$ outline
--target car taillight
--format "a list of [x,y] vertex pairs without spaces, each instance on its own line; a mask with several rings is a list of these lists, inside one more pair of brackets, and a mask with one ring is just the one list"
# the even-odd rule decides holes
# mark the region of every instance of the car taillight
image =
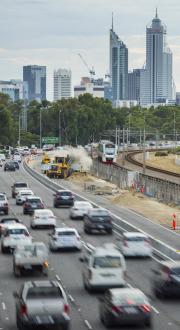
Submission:
[[123,245],[126,247],[128,247],[128,241],[126,240],[124,240]]
[[28,207],[29,205],[26,201],[24,204],[24,207]]
[[89,268],[88,273],[88,278],[91,279],[92,279],[92,272]]
[[64,313],[69,314],[70,310],[69,309],[69,305],[68,304],[64,304]]
[[121,307],[113,305],[112,308],[112,312],[119,313],[119,312],[123,312],[123,309]]
[[22,306],[21,304],[20,310],[20,314],[23,315],[27,314],[27,307],[24,303]]
[[27,232],[25,232],[25,236],[29,237],[31,235]]
[[145,304],[144,304],[139,307],[145,312],[150,312],[151,310],[150,306]]

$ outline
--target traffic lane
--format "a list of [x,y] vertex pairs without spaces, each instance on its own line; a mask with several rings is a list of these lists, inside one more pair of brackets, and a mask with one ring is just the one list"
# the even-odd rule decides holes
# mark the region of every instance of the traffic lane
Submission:
[[[139,267],[138,267],[138,272],[139,272]],[[97,240],[97,237],[96,237],[96,240]],[[133,276],[133,278],[135,277]],[[145,278],[147,278],[147,276]],[[140,281],[142,283],[142,281]],[[62,212],[62,209],[61,209]],[[146,287],[146,284],[145,287]],[[92,242],[91,242],[92,243]],[[137,274],[136,274],[137,275]],[[137,276],[136,276],[137,277]],[[137,285],[136,286],[137,286]]]

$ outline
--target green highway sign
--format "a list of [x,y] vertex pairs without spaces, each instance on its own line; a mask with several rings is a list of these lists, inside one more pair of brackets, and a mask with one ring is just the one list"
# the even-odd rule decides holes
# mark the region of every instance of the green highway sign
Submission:
[[57,137],[42,137],[42,143],[45,144],[55,144],[59,143],[59,138]]

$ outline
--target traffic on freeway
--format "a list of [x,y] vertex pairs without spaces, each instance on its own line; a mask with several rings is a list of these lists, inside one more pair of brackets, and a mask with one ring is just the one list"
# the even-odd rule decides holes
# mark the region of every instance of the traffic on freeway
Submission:
[[[63,205],[54,208],[54,192],[40,183],[28,174],[21,163],[18,171],[4,171],[0,168],[0,178],[2,194],[6,195],[6,203],[8,203],[8,214],[4,215],[3,208],[0,217],[0,226],[1,219],[9,217],[9,221],[2,221],[3,225],[1,229],[0,278],[1,283],[0,290],[0,328],[11,330],[20,329],[48,328],[81,330],[90,329],[98,330],[110,328],[114,325],[123,329],[141,329],[145,328],[180,330],[179,300],[180,296],[180,266],[178,262],[160,262],[151,252],[151,243],[148,237],[133,235],[127,235],[119,236],[114,229],[111,235],[104,230],[104,222],[112,223],[111,217],[104,213],[107,219],[100,216],[96,217],[97,212],[93,213],[91,208],[87,211],[85,216],[87,224],[91,227],[91,231],[84,230],[84,220],[73,216],[71,208]],[[30,212],[23,212],[25,204],[16,206],[16,199],[12,191],[15,182],[27,183],[27,189],[32,191],[35,196],[27,197],[27,208],[30,204]],[[29,260],[34,256],[33,245],[36,241],[44,244],[48,250],[48,257],[41,260],[37,267],[47,267],[48,271],[36,271]],[[15,257],[18,253],[18,248],[21,244],[28,247],[21,251],[27,257],[23,258],[23,270]],[[143,247],[149,248],[149,255],[145,257],[140,255],[139,251],[143,251]],[[36,200],[35,195],[41,202],[28,204],[28,198]],[[74,194],[74,202],[82,199]],[[132,250],[137,250],[137,255],[132,256]],[[52,211],[42,213],[43,209]],[[132,257],[127,257],[128,252]],[[36,212],[37,208],[41,212]]]

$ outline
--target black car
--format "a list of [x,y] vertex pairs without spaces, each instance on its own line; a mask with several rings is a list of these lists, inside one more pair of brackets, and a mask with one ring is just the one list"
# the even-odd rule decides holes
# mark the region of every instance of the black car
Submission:
[[153,272],[152,284],[152,288],[154,293],[157,298],[163,298],[167,296],[172,297],[176,296],[180,298],[180,261],[175,261],[177,262],[171,261],[164,261],[162,262],[157,264],[157,268],[152,270]]
[[96,208],[93,209],[88,211],[87,215],[85,215],[84,220],[84,232],[89,234],[90,233],[93,231],[106,232],[109,234],[112,234],[113,225],[112,224],[112,218],[108,211],[104,209],[99,208],[95,209]]
[[17,161],[13,161],[13,162],[15,166],[15,168],[19,170],[19,162]]
[[32,215],[34,212],[34,210],[39,209],[44,209],[44,205],[43,202],[40,197],[32,196],[28,196],[24,204],[23,205],[23,214],[28,214]]
[[22,223],[21,220],[17,219],[19,218],[9,217],[4,217],[6,218],[1,218],[0,221],[0,237],[2,233],[6,226],[6,225],[14,223]]
[[60,206],[69,206],[69,207],[73,206],[74,202],[74,197],[72,193],[70,191],[66,190],[57,190],[55,194],[53,194],[54,198],[54,202],[53,203],[55,208],[59,207]]
[[6,162],[4,165],[4,171],[15,171],[16,169],[14,162],[10,161],[12,162]]

